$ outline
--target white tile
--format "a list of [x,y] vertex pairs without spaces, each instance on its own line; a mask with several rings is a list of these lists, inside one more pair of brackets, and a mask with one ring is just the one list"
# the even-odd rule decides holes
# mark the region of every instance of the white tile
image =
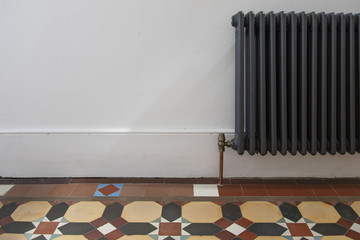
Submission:
[[103,234],[105,235],[117,229],[112,225],[113,224],[108,223],[102,226],[97,229],[99,231]]
[[218,189],[217,185],[215,184],[194,184],[194,196],[212,196],[217,197],[219,196]]
[[226,228],[226,230],[236,235],[238,235],[244,231],[247,230],[241,226],[238,225],[234,223],[235,224],[233,224]]
[[0,185],[0,196],[2,196],[6,194],[14,185]]
[[356,223],[354,223],[350,229],[356,232],[359,232],[360,234],[360,225]]

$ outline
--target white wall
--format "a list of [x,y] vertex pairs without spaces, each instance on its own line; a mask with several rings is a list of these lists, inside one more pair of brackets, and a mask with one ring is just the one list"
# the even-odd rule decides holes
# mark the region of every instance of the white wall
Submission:
[[[148,176],[184,177],[217,176],[218,157],[216,144],[218,132],[232,133],[234,125],[234,30],[230,24],[230,17],[238,11],[291,11],[360,12],[360,0],[305,0],[301,1],[285,0],[226,0],[32,0],[0,0],[0,160],[2,164],[0,176],[26,177],[37,176]],[[360,177],[360,160],[358,155],[330,156],[239,156],[233,150],[226,150],[225,176],[242,177]]]

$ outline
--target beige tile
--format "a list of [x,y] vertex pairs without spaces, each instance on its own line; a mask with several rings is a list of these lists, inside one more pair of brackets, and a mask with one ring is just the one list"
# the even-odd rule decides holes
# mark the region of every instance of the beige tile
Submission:
[[32,201],[19,206],[12,214],[11,216],[14,220],[15,221],[34,221],[43,217],[47,214],[51,207],[50,203],[46,201]]
[[191,202],[189,203],[188,203],[182,207],[182,216],[187,220],[193,223],[204,223],[215,222],[221,218],[222,217],[222,213],[221,208],[220,206],[214,203],[210,202]]
[[145,192],[146,185],[144,184],[124,184],[120,193],[120,196],[136,196],[143,197]]
[[355,201],[351,206],[358,215],[360,216],[360,201]]
[[0,209],[1,209],[3,205],[0,201]]
[[320,239],[322,240],[352,240],[351,238],[344,236],[324,236],[324,237]]
[[333,206],[330,205],[322,202],[303,202],[298,205],[298,208],[304,218],[306,218],[316,223],[336,223],[340,218],[340,216]]
[[282,217],[281,211],[280,211],[279,207],[269,202],[265,201],[250,201],[252,202],[247,202],[243,204],[240,206],[243,216],[251,221],[256,222],[275,222],[279,221]]
[[286,238],[279,236],[262,236],[255,238],[255,240],[287,240]]
[[22,197],[27,195],[27,194],[30,190],[32,186],[33,185],[16,185],[10,189],[5,195],[7,197]]
[[83,236],[79,235],[65,235],[55,238],[57,240],[87,240],[87,238]]
[[77,184],[56,184],[52,185],[54,186],[49,193],[48,196],[56,197],[60,197],[62,196],[67,197],[71,195],[71,194],[74,190]]
[[27,239],[24,234],[12,234],[6,233],[1,235],[0,236],[0,240],[27,240]]
[[125,206],[122,213],[122,218],[123,218],[129,222],[150,222],[157,219],[157,218],[161,217],[162,206],[155,202],[147,201],[135,201]]
[[72,193],[71,192],[71,196],[93,196],[98,186],[98,184],[94,184],[88,183],[90,184],[77,184],[74,189]]
[[148,236],[142,235],[134,235],[130,236],[124,236],[118,239],[121,240],[152,240],[154,239]]
[[90,222],[102,216],[103,213],[105,209],[105,205],[99,202],[93,201],[92,202],[88,201],[84,201],[75,204],[69,207],[69,208],[64,216],[69,222]]

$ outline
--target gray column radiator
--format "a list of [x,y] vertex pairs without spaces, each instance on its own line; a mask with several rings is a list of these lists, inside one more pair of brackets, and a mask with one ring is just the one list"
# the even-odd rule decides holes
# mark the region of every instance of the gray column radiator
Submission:
[[340,154],[360,152],[360,78],[359,74],[360,62],[360,14],[308,13],[256,13],[250,12],[246,14],[240,12],[232,17],[232,24],[236,29],[235,37],[236,41],[235,86],[236,93],[235,128],[235,136],[232,140],[232,148],[242,155],[246,150],[251,154],[259,153],[263,155],[269,153],[273,154],[300,153]]

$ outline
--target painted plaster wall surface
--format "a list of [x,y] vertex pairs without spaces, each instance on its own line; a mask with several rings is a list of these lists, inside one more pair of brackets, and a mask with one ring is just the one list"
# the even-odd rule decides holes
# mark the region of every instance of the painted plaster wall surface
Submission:
[[[2,164],[0,176],[9,177],[82,176],[189,177],[218,176],[217,132],[226,132],[230,138],[234,130],[234,30],[230,24],[230,17],[238,11],[271,11],[360,12],[360,0],[305,0],[301,1],[283,0],[254,0],[250,1],[236,0],[80,0],[0,0],[0,160]],[[225,176],[232,177],[360,177],[360,155],[290,156],[238,156],[232,149],[225,152]]]

